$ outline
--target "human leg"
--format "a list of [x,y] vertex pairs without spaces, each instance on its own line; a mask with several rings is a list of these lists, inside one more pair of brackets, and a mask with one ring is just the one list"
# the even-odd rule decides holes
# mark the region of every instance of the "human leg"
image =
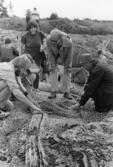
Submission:
[[66,98],[70,100],[72,99],[72,98],[69,93],[70,93],[70,87],[71,79],[71,75],[70,71],[65,68],[64,67],[64,72],[62,84],[62,91],[64,94],[64,98]]
[[[39,78],[40,80],[39,74],[40,68],[40,64],[37,63],[39,63],[38,59],[36,59],[34,64],[33,65],[31,69],[33,69],[31,71],[32,73],[32,77],[30,78],[34,78],[33,79],[32,83],[34,88],[35,89],[37,90],[39,86]],[[33,76],[34,73],[36,75]]]
[[36,77],[33,83],[33,87],[36,89],[38,89],[39,85],[39,73],[36,73]]
[[72,63],[73,59],[72,48],[72,44],[71,42],[70,47],[65,48],[64,53],[64,72],[62,86],[62,90],[64,94],[64,97],[70,100],[72,99],[72,98],[69,93],[70,93],[70,87],[71,81],[71,77]]
[[55,69],[50,72],[49,80],[51,87],[51,95],[47,98],[52,99],[56,98],[56,93],[58,90],[58,78],[57,71],[57,67],[55,67]]

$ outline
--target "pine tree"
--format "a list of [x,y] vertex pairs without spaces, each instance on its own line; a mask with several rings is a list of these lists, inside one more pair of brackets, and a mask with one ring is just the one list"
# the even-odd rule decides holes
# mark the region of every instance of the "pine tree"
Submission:
[[5,0],[0,0],[0,17],[8,17],[7,8],[3,6],[5,5],[3,4]]

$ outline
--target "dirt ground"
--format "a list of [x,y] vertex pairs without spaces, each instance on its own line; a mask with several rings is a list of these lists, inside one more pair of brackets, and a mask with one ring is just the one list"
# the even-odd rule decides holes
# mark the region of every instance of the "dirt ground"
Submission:
[[[72,107],[76,103],[76,99],[69,101],[65,100],[67,99],[62,98],[62,94],[58,94],[57,100],[51,100],[51,101],[47,98],[49,94],[47,91],[41,91],[39,92],[32,92],[31,95],[32,99],[35,95],[35,102],[39,103],[44,113],[43,119],[41,123],[40,136],[45,155],[46,162],[47,162],[45,166],[50,167],[111,167],[113,164],[113,113],[111,112],[107,114],[94,113],[91,109],[93,109],[93,105],[90,101],[80,114],[76,113],[74,110],[70,110],[70,106]],[[27,107],[20,102],[19,103],[16,99],[15,103],[15,109],[11,112],[10,116],[0,121],[0,166],[5,167],[26,167],[25,162],[26,142],[27,138],[28,128],[32,115]],[[57,106],[59,108],[59,112],[58,110]]]
[[[41,142],[44,150],[45,156],[46,165],[44,167],[113,167],[113,114],[111,110],[108,114],[103,114],[94,112],[94,104],[90,100],[80,113],[76,113],[76,110],[71,109],[76,103],[76,97],[82,94],[83,88],[76,85],[70,89],[73,96],[73,101],[68,101],[63,98],[61,93],[59,93],[56,100],[51,101],[47,98],[49,94],[50,88],[47,84],[46,88],[42,82],[40,85],[40,92],[29,92],[32,100],[43,109],[44,115],[41,125],[40,134]],[[15,100],[15,109],[11,112],[9,117],[0,120],[0,167],[29,167],[26,164],[26,142],[28,135],[28,128],[33,115],[31,113],[29,109],[22,103]],[[17,42],[17,32],[6,30],[2,33],[0,37],[3,42],[4,38],[10,35],[13,40]]]

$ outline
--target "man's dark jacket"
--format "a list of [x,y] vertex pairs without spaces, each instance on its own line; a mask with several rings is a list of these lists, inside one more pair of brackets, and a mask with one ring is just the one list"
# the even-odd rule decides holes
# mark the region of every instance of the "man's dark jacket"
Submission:
[[113,67],[112,67],[106,63],[102,63],[94,61],[92,64],[92,66],[89,72],[89,76],[88,80],[84,89],[84,93],[82,97],[81,96],[80,105],[82,105],[83,107],[90,97],[91,98],[94,100],[96,110],[100,112],[105,112],[113,108]]

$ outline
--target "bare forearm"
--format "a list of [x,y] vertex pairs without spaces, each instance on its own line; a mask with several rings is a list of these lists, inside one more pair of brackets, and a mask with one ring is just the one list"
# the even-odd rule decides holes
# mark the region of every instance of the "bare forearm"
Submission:
[[20,86],[20,87],[24,93],[25,92],[27,91],[25,87],[23,85],[21,81],[20,77],[17,77],[17,81]]
[[28,98],[27,99],[25,95],[24,97],[24,95],[20,90],[16,89],[15,90],[14,88],[13,93],[18,100],[24,103],[32,108],[36,110],[40,110],[40,108],[36,107]]

